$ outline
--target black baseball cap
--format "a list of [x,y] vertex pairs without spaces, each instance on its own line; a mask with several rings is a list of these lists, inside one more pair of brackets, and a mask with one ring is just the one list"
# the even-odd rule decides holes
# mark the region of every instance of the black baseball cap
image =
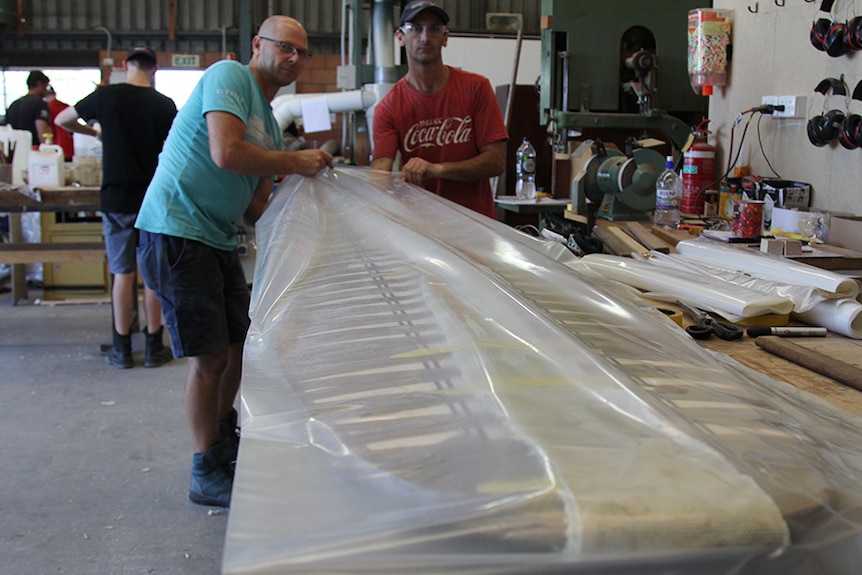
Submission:
[[136,59],[148,60],[157,65],[157,58],[154,50],[147,46],[136,46],[129,49],[126,57],[126,61]]
[[447,13],[440,7],[432,1],[428,0],[415,0],[404,8],[401,14],[400,24],[403,25],[417,17],[419,13],[429,10],[439,17],[444,25],[448,23],[450,19]]

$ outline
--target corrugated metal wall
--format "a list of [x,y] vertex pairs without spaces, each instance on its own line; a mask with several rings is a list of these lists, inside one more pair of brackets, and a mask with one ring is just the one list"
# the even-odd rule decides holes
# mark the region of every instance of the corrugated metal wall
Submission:
[[[301,21],[309,32],[311,47],[317,53],[337,52],[343,0],[137,0],[133,2],[118,2],[114,0],[25,0],[23,20],[19,25],[4,26],[0,31],[0,65],[9,67],[39,65],[72,66],[84,58],[91,65],[94,51],[106,50],[109,32],[113,49],[124,49],[136,43],[146,43],[161,51],[186,52],[223,52],[223,38],[228,52],[240,53],[240,17],[247,16],[254,30],[269,13],[289,14]],[[485,13],[490,12],[511,12],[523,14],[525,34],[539,34],[540,0],[437,0],[451,16],[450,28],[455,33],[481,34],[485,32]],[[172,5],[174,9],[174,39],[170,39],[171,22],[169,11]],[[367,27],[368,9],[363,16]]]

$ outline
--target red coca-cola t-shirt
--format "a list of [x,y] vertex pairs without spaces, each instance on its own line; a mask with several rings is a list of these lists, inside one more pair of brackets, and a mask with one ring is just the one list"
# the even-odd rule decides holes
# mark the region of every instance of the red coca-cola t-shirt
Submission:
[[[494,142],[508,139],[506,128],[495,96],[487,77],[449,67],[450,75],[446,87],[434,94],[424,94],[414,91],[402,77],[375,108],[373,119],[374,158],[395,158],[398,151],[402,154],[401,164],[416,156],[433,163],[460,161],[476,157],[481,147]],[[485,178],[474,182],[463,182],[435,179],[426,180],[423,185],[426,189],[466,207],[496,219],[496,212],[489,180]]]

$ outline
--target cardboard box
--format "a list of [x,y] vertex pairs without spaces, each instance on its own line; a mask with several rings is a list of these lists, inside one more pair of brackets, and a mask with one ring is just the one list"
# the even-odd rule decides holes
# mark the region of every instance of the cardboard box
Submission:
[[775,208],[790,208],[807,209],[810,204],[811,187],[807,183],[784,180],[770,179],[763,179],[756,198],[765,201],[764,216],[764,226],[768,229],[771,225],[773,214]]
[[862,217],[854,216],[833,216],[830,220],[829,239],[829,243],[836,246],[859,251],[862,251]]
[[810,204],[811,186],[806,183],[782,180],[764,179],[761,187],[764,197],[758,199],[765,199],[770,198],[776,207],[787,208],[808,208]]

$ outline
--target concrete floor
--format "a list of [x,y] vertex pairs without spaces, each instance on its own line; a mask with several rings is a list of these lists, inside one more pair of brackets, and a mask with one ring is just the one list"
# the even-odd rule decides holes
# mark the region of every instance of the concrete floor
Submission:
[[6,281],[0,281],[0,478],[0,574],[35,574],[219,574],[228,512],[189,503],[187,494],[192,445],[181,401],[187,361],[178,359],[160,368],[146,369],[142,366],[143,337],[133,337],[137,367],[122,371],[105,364],[99,346],[110,341],[111,310],[109,304],[33,305],[39,290],[30,290],[31,299],[13,308]]

